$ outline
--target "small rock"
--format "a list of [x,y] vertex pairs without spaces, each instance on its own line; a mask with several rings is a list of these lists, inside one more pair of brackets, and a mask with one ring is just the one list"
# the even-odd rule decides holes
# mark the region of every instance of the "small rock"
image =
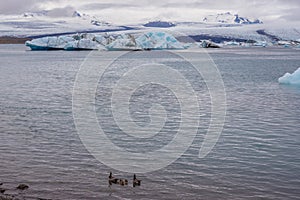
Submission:
[[0,188],[0,193],[2,193],[3,194],[6,190],[2,188]]
[[2,181],[0,184],[1,185],[3,185]]
[[24,190],[29,188],[29,186],[25,184],[20,184],[17,188],[17,189]]

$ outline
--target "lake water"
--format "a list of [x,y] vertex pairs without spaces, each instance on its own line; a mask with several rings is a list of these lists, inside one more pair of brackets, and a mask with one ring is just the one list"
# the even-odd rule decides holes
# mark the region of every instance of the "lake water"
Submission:
[[[72,92],[76,76],[81,64],[89,53],[88,51],[29,51],[22,45],[0,45],[0,142],[0,182],[3,182],[9,193],[17,193],[13,188],[20,183],[27,183],[31,188],[17,195],[26,199],[46,198],[51,199],[231,199],[299,199],[300,195],[300,118],[300,87],[279,85],[277,79],[285,73],[295,71],[300,65],[300,50],[277,48],[214,49],[208,51],[217,66],[224,81],[227,101],[226,117],[223,131],[213,150],[204,158],[198,158],[199,149],[208,126],[211,114],[209,101],[211,96],[201,78],[189,71],[187,67],[165,52],[160,51],[142,52],[131,52],[126,62],[130,64],[130,57],[172,64],[180,71],[187,74],[196,92],[201,98],[201,126],[193,143],[183,156],[170,165],[157,171],[138,174],[138,178],[142,180],[142,186],[134,188],[130,185],[125,187],[115,185],[108,187],[107,178],[110,171],[114,172],[115,176],[132,179],[132,174],[115,170],[99,162],[88,152],[78,136],[72,114]],[[141,139],[135,140],[123,134],[112,121],[112,116],[108,108],[110,95],[107,84],[117,79],[127,69],[125,64],[115,63],[116,67],[110,68],[103,77],[104,83],[99,83],[96,93],[96,111],[99,122],[104,128],[108,136],[118,146],[132,152],[146,152],[154,150],[168,143],[174,135],[179,123],[180,109],[176,100],[166,97],[173,97],[169,90],[148,87],[136,92],[132,99],[136,103],[132,110],[137,124],[150,123],[146,112],[152,102],[160,102],[170,112],[168,126],[161,134],[149,139],[145,142]],[[144,91],[166,95],[151,97]],[[196,52],[185,52],[191,54],[194,59],[199,59]]]

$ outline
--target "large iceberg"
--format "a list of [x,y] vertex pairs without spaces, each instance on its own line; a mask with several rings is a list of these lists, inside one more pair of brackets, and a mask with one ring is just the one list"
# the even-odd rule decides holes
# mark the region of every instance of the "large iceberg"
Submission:
[[173,35],[163,32],[147,32],[149,33],[133,34],[122,34],[115,36],[116,35],[100,34],[92,34],[88,33],[82,34],[78,34],[71,36],[45,37],[31,40],[24,43],[33,50],[49,50],[53,49],[76,50],[80,50],[84,49],[91,50],[151,50],[174,49],[182,49],[186,48],[186,45],[178,41]]
[[291,74],[289,73],[287,73],[283,76],[278,79],[279,83],[281,84],[285,84],[300,85],[300,66],[296,71]]

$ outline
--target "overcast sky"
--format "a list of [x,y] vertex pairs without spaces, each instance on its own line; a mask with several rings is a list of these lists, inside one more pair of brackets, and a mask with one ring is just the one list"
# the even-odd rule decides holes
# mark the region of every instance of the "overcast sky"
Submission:
[[284,23],[288,22],[296,23],[300,21],[300,0],[0,0],[0,14],[4,14],[8,15],[13,14],[21,14],[25,12],[44,10],[52,10],[52,17],[58,17],[68,15],[75,10],[93,15],[96,15],[107,21],[115,23],[126,23],[142,22],[151,19],[156,19],[176,21],[201,21],[204,16],[208,14],[214,14],[229,11],[233,13],[237,13],[243,16],[253,18],[258,18],[262,20],[266,23]]

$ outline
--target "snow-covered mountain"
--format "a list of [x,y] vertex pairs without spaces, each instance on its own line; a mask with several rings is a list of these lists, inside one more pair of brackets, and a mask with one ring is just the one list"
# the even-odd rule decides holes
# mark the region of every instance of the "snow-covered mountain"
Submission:
[[119,27],[102,20],[95,16],[91,16],[87,14],[81,13],[77,11],[69,12],[65,13],[61,16],[55,16],[56,13],[50,10],[45,10],[37,12],[27,12],[20,15],[11,15],[9,16],[0,14],[0,36],[15,36],[22,37],[42,35],[50,34],[54,34],[80,32],[84,32],[112,30],[123,30],[125,27]]
[[38,17],[47,16],[48,12],[47,10],[41,10],[43,11],[35,12],[27,12],[23,13],[23,17],[25,18],[29,18]]
[[250,19],[245,17],[241,17],[237,14],[232,14],[229,12],[225,12],[227,13],[223,13],[215,15],[210,15],[204,18],[203,21],[203,22],[208,23],[217,23],[234,24],[262,24],[263,22],[258,19]]
[[5,36],[28,37],[34,38],[44,36],[49,36],[64,35],[80,33],[110,32],[129,33],[133,33],[149,31],[167,31],[180,33],[182,35],[188,36],[198,41],[205,39],[209,39],[215,42],[235,40],[238,41],[245,41],[249,40],[273,42],[273,41],[286,40],[296,40],[300,38],[300,30],[295,27],[283,27],[272,28],[269,24],[264,24],[259,20],[254,20],[229,13],[220,14],[207,16],[201,21],[180,22],[158,21],[151,21],[146,23],[134,24],[122,26],[118,26],[105,22],[98,17],[72,10],[65,12],[60,12],[58,17],[56,12],[44,10],[39,12],[28,12],[21,15],[10,16],[8,15],[0,15],[0,36]]
[[[99,18],[95,16],[91,16],[87,14],[78,12],[79,11],[75,11],[70,15],[65,16],[65,18],[75,18],[80,20],[84,20],[85,22],[89,22],[93,25],[98,26],[110,26],[110,23],[104,21],[99,19]],[[23,13],[22,17],[29,19],[27,18],[43,19],[44,19],[48,17],[52,17],[51,15],[51,11],[45,10],[37,12],[29,12]]]
[[106,22],[102,20],[99,20],[99,18],[95,16],[91,16],[87,14],[78,12],[79,11],[74,11],[72,15],[72,17],[78,18],[84,20],[89,21],[92,25],[99,26],[110,26],[110,23]]

